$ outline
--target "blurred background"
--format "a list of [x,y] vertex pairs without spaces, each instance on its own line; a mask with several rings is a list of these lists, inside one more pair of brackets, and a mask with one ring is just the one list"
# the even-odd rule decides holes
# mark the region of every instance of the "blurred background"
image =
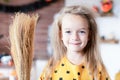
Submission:
[[120,62],[119,64],[120,58],[120,0],[76,0],[72,1],[74,0],[0,0],[0,80],[16,80],[15,77],[16,74],[14,70],[14,66],[10,51],[9,34],[8,35],[9,30],[9,26],[12,21],[12,16],[14,16],[16,12],[23,12],[28,14],[37,13],[39,14],[40,18],[37,25],[35,32],[35,37],[34,46],[35,44],[34,53],[33,66],[31,72],[31,80],[37,80],[45,65],[49,58],[52,54],[52,51],[49,38],[49,34],[52,22],[56,18],[57,14],[57,13],[61,8],[65,6],[76,5],[83,5],[88,7],[94,12],[96,17],[95,18],[98,25],[99,32],[100,36],[100,42],[101,40],[100,47],[100,51],[105,65],[112,80],[115,80],[116,76],[119,73],[120,69]]

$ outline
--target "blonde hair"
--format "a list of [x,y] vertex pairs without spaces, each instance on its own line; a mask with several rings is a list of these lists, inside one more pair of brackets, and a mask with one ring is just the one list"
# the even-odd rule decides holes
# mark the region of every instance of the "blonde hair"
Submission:
[[88,21],[89,29],[89,40],[86,46],[83,51],[87,62],[88,67],[93,74],[94,72],[94,75],[98,75],[97,74],[98,65],[101,64],[101,67],[102,65],[104,71],[106,71],[106,70],[102,61],[98,48],[98,32],[96,23],[94,19],[94,16],[92,15],[93,13],[86,8],[82,6],[67,6],[69,7],[65,7],[59,12],[58,16],[59,15],[55,20],[53,23],[51,34],[51,41],[53,49],[54,53],[53,51],[53,56],[50,62],[50,66],[48,66],[48,69],[52,68],[50,69],[52,69],[57,62],[60,61],[61,58],[65,55],[67,50],[62,41],[61,38],[62,19],[64,16],[64,15],[68,14],[72,14],[81,16],[82,17]]

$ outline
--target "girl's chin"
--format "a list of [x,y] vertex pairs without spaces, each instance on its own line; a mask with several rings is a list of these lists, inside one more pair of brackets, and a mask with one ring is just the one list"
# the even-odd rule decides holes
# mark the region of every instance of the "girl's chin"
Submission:
[[80,48],[69,48],[69,51],[75,52],[79,52],[83,50]]

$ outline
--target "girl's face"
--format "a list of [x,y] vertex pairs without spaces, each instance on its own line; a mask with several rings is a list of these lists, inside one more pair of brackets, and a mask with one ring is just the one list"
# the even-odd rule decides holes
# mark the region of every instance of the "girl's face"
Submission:
[[62,34],[61,32],[62,35],[61,36],[64,44],[67,49],[67,50],[71,52],[71,51],[74,52],[81,52],[85,47],[87,45],[89,32],[88,28],[88,24],[87,20],[80,16],[78,15],[68,14],[64,16],[62,20]]

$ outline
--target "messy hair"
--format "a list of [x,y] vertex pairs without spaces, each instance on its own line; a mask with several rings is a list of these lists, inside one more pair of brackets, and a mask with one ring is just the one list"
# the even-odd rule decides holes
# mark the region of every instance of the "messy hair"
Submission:
[[87,60],[87,65],[90,71],[91,72],[95,74],[93,75],[97,75],[98,65],[101,64],[101,65],[105,71],[106,71],[106,70],[103,64],[98,48],[98,34],[97,25],[92,12],[88,9],[86,7],[80,6],[67,6],[69,7],[64,7],[58,14],[57,19],[56,17],[54,22],[53,22],[51,34],[51,40],[53,51],[53,57],[52,57],[50,62],[49,63],[48,70],[52,70],[53,66],[62,59],[65,54],[66,54],[67,50],[61,39],[62,25],[62,20],[64,16],[64,15],[68,14],[79,15],[81,17],[82,17],[87,20],[89,27],[88,26],[89,31],[89,35],[88,39],[89,38],[88,42],[86,46],[83,50],[85,56],[86,62]]

